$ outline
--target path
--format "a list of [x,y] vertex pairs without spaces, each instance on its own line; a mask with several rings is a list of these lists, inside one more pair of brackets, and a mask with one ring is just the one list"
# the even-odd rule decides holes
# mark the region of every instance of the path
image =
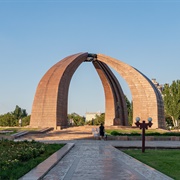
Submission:
[[[46,134],[40,135],[35,135],[25,136],[18,139],[21,140],[32,140],[32,139],[48,143],[68,143],[70,142],[75,144],[74,146],[59,162],[55,163],[55,166],[44,176],[43,180],[147,180],[171,180],[171,178],[144,164],[138,161],[119,150],[114,147],[141,147],[141,141],[126,141],[110,140],[106,141],[100,140],[94,140],[91,131],[92,128],[86,127],[80,127],[72,128],[74,127],[59,131],[53,131]],[[180,148],[180,141],[146,141],[146,147],[152,147],[159,148],[157,147],[172,148]],[[48,163],[43,165],[48,167]],[[25,178],[22,180],[30,180]]]
[[55,167],[51,169],[48,173],[43,179],[46,180],[105,180],[144,180],[148,179],[159,180],[170,180],[170,178],[150,167],[134,159],[115,148],[107,141],[76,141],[75,145],[70,151]]

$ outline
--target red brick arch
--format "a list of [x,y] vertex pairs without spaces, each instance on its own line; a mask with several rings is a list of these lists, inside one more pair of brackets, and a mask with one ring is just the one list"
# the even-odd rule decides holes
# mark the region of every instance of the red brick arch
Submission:
[[[140,72],[134,68],[120,61],[110,57],[101,54],[97,54],[96,57],[98,59],[93,59],[93,63],[100,78],[102,82],[104,88],[106,104],[105,116],[105,125],[127,125],[127,108],[125,102],[124,95],[118,81],[110,69],[107,65],[111,66],[114,69],[125,79],[130,89],[132,94],[133,104],[133,119],[138,116],[145,120],[149,116],[153,118],[153,128],[163,128],[165,124],[164,123],[164,110],[162,98],[158,90],[148,78]],[[70,82],[73,75],[76,70],[82,62],[86,61],[89,55],[88,53],[79,53],[67,57],[57,63],[49,69],[39,82],[34,99],[31,116],[30,125],[34,127],[53,127],[55,128],[67,126],[67,118],[68,96],[68,91]]]

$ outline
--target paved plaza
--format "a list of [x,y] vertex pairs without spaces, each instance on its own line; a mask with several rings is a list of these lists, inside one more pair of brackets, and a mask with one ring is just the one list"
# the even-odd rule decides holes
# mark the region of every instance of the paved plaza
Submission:
[[[136,141],[113,141],[91,140],[73,140],[71,141],[53,141],[53,142],[58,143],[62,143],[73,144],[73,147],[66,153],[62,157],[58,157],[62,153],[55,153],[53,157],[50,157],[48,161],[43,163],[41,167],[35,168],[35,171],[30,172],[25,176],[20,179],[23,180],[34,180],[38,179],[49,180],[170,180],[173,179],[152,168],[146,165],[124,153],[113,146],[120,147],[133,147],[135,146],[140,147],[142,142]],[[147,142],[147,147],[168,147],[175,148],[180,147],[180,143],[176,141],[168,142],[159,142]],[[50,141],[43,141],[47,143],[53,143]],[[51,166],[53,168],[48,168]]]
[[[43,135],[37,135],[25,136],[18,139],[19,140],[30,140],[35,139],[35,140],[47,143],[63,143],[67,146],[60,150],[50,157],[40,165],[21,178],[21,180],[34,180],[38,179],[51,180],[170,180],[171,178],[152,168],[144,164],[124,153],[115,147],[126,148],[141,148],[142,141],[137,141],[101,140],[93,139],[92,133],[90,128],[71,128],[60,131],[53,131]],[[146,148],[176,148],[180,149],[180,141],[146,141]]]
[[118,143],[105,141],[76,141],[75,145],[70,151],[55,167],[51,169],[48,173],[43,179],[46,180],[105,180],[143,180],[147,179],[156,180],[165,180],[172,179],[168,177],[152,168],[151,168],[129,156],[125,154],[121,151],[113,147],[110,143],[118,145]]

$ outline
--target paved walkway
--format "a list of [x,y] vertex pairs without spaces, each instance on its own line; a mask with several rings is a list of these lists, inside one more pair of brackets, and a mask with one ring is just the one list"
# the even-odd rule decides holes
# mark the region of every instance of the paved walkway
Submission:
[[[105,141],[99,140],[40,140],[38,141],[49,143],[74,143],[78,145],[79,144],[94,144],[98,145],[99,143],[102,144],[107,144],[111,145],[115,147],[128,148],[136,148],[134,147],[141,148],[142,146],[142,141],[128,141],[110,140]],[[163,148],[163,149],[167,148],[171,149],[172,148],[176,149],[180,149],[180,141],[146,141],[145,143],[145,147],[148,148],[155,148],[153,149],[159,148]]]
[[[106,180],[147,180],[145,179],[152,180],[170,180],[171,178],[142,163],[127,155],[121,151],[115,148],[111,144],[119,146],[125,143],[127,147],[128,143],[129,142],[107,141],[80,140],[75,142],[75,145],[54,168],[51,169],[48,173],[43,179],[46,180]],[[138,142],[132,142],[135,144]]]
[[[26,180],[32,180],[39,179],[43,174],[47,174],[42,178],[45,180],[147,180],[171,180],[171,178],[144,164],[131,157],[119,150],[114,147],[126,148],[137,147],[141,148],[141,141],[127,141],[109,140],[105,141],[101,140],[93,140],[91,132],[87,132],[86,129],[81,130],[73,128],[61,131],[53,132],[44,135],[40,135],[26,136],[18,139],[21,140],[30,140],[34,139],[38,141],[49,143],[69,143],[73,143],[74,147],[69,148],[67,152],[57,152],[40,166],[34,170],[30,171],[28,175],[21,178],[21,179]],[[180,141],[146,141],[146,148],[180,148]]]

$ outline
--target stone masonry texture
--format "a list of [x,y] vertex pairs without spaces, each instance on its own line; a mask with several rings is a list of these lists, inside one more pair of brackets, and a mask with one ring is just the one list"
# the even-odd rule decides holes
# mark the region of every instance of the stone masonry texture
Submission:
[[142,121],[143,120],[147,121],[148,117],[150,117],[153,119],[153,123],[152,128],[164,128],[165,126],[164,107],[162,98],[160,93],[153,83],[143,74],[139,71],[133,67],[119,60],[117,60],[108,56],[100,54],[97,55],[97,60],[98,60],[108,65],[118,72],[125,80],[127,83],[130,89],[132,95],[133,107],[133,125],[134,125],[136,117],[140,117]]
[[[106,108],[105,111],[106,116],[105,119],[105,125],[127,125],[127,109],[123,92],[119,83],[114,75],[108,66],[109,66],[118,72],[125,80],[129,86],[132,95],[133,107],[133,126],[137,116],[141,118],[141,120],[147,120],[148,117],[152,117],[153,121],[153,125],[152,128],[165,128],[164,108],[163,101],[161,95],[158,90],[150,80],[146,76],[136,69],[129,65],[123,62],[102,54],[97,54],[97,59],[93,63],[104,87]],[[61,128],[67,126],[67,118],[68,96],[68,91],[70,82],[72,77],[74,73],[81,63],[85,61],[88,57],[88,53],[80,53],[71,55],[58,62],[47,71],[40,81],[36,90],[33,103],[30,124],[30,126],[35,127],[53,127],[56,129]]]

